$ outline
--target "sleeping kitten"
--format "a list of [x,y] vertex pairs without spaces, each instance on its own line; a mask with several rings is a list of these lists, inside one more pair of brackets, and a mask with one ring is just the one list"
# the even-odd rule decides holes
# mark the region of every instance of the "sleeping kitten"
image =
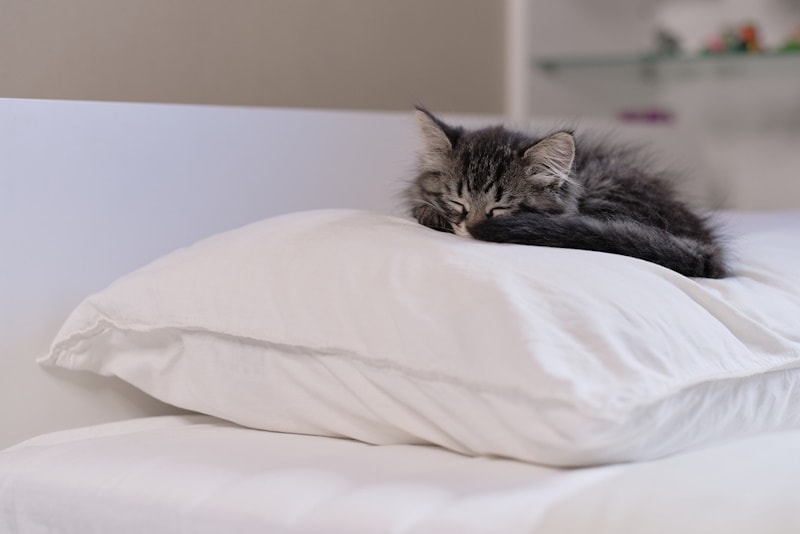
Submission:
[[423,108],[418,107],[415,113],[424,141],[417,177],[406,191],[411,214],[422,224],[434,229],[487,241],[593,250],[630,256],[653,262],[688,276],[721,278],[727,275],[722,246],[709,222],[682,202],[665,176],[652,170],[634,149],[574,135],[567,130],[534,137],[511,131],[499,126],[472,131],[448,125]]

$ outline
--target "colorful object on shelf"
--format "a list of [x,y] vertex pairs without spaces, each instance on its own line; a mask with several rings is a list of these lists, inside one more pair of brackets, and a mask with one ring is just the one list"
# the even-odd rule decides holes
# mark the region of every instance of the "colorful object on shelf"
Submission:
[[755,24],[749,22],[737,27],[730,27],[725,29],[719,34],[712,35],[707,41],[703,53],[708,54],[743,53],[758,53],[763,51],[758,29]]
[[762,50],[757,30],[754,24],[748,23],[740,27],[738,32],[740,41],[739,45],[742,49],[742,51],[753,52],[759,52]]
[[780,47],[779,51],[784,52],[800,52],[800,25],[798,25],[793,32],[787,39],[785,43]]
[[704,53],[709,53],[714,54],[725,53],[727,50],[726,44],[722,37],[718,35],[714,35],[708,39]]

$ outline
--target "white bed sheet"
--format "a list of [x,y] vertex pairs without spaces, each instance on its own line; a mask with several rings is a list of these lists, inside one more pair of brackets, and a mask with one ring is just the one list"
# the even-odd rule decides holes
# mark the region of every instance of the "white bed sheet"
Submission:
[[800,461],[800,432],[768,435],[646,463],[573,470],[552,469],[508,460],[468,457],[428,446],[373,446],[348,440],[257,431],[200,415],[146,418],[44,435],[0,452],[0,531],[4,533],[127,533],[402,532],[531,532],[543,533],[796,532],[800,523]]

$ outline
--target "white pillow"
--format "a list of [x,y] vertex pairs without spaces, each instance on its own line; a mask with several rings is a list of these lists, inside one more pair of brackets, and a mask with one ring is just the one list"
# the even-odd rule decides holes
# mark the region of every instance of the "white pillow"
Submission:
[[622,256],[584,251],[484,243],[430,230],[408,220],[365,212],[336,210],[298,213],[252,224],[174,252],[125,277],[81,303],[64,324],[43,364],[118,376],[162,401],[260,429],[352,438],[378,444],[432,443],[471,455],[499,455],[537,463],[566,466],[649,459],[721,439],[800,426],[800,235],[790,231],[745,236],[734,243],[741,258],[737,277],[723,280],[691,280],[657,265]]

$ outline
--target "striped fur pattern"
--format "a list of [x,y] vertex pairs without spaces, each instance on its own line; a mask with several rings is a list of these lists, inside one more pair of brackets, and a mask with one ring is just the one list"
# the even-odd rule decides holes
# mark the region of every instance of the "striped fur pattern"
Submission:
[[579,135],[571,131],[557,131],[537,136],[527,135],[498,126],[471,131],[448,125],[422,107],[415,112],[424,143],[417,175],[407,190],[407,201],[412,215],[422,224],[434,229],[487,241],[591,250],[630,256],[659,264],[687,276],[721,278],[728,275],[724,249],[715,230],[707,218],[695,212],[679,198],[667,175],[655,171],[637,149]]

